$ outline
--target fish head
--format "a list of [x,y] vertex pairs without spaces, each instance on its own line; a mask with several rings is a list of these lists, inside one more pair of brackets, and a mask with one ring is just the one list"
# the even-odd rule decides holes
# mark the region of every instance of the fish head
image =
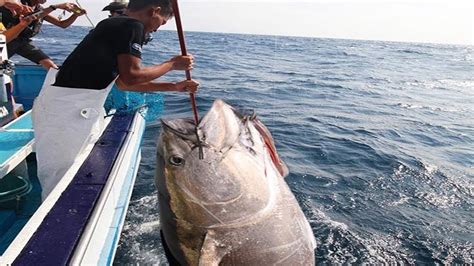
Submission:
[[[168,120],[162,120],[162,130],[158,142],[158,154],[163,161],[163,165],[173,171],[178,172],[185,167],[187,160],[199,159],[199,149],[202,149],[203,153],[212,157],[212,153],[221,152],[231,147],[238,139],[243,126],[241,119],[231,106],[228,105],[221,100],[216,100],[210,110],[202,119],[197,127],[192,119],[188,118],[184,118]],[[203,162],[209,161],[204,158]]]
[[[240,133],[242,125],[240,118],[234,112],[233,108],[225,103],[221,100],[216,100],[211,108],[208,112],[202,119],[197,127],[192,119],[188,118],[184,118],[168,120],[161,120],[162,124],[162,130],[158,140],[158,177],[163,174],[174,179],[178,179],[198,168],[208,168],[210,164],[220,161],[217,153],[229,148],[235,143]],[[199,153],[204,154],[204,158],[200,158]]]
[[[162,130],[158,143],[158,153],[157,172],[155,180],[159,193],[170,202],[174,213],[181,213],[192,217],[193,221],[199,223],[200,214],[191,212],[213,213],[213,205],[216,211],[229,203],[235,204],[243,199],[253,199],[254,195],[261,194],[262,202],[258,203],[253,202],[246,204],[245,210],[250,213],[255,212],[265,204],[265,195],[269,195],[268,174],[279,171],[271,171],[272,164],[266,143],[266,139],[250,120],[236,111],[229,105],[220,100],[216,100],[209,111],[202,119],[197,128],[191,119],[162,120]],[[214,220],[210,221],[203,217],[202,224],[217,223],[236,219],[244,214],[240,211],[220,216],[211,214]],[[198,207],[207,208],[204,212]],[[199,157],[201,151],[204,158]]]

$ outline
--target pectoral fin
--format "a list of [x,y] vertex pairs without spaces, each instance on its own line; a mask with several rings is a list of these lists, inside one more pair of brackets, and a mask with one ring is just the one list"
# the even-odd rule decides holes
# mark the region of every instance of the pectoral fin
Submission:
[[224,245],[218,242],[215,238],[216,234],[214,230],[209,230],[206,234],[201,250],[199,261],[199,266],[218,266],[220,262],[226,253],[226,250]]

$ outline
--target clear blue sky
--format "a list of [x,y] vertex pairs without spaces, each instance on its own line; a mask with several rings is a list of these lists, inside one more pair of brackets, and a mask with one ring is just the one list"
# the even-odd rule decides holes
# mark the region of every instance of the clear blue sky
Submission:
[[[474,45],[474,0],[296,0],[242,0],[238,1],[222,0],[179,0],[184,29],[191,31],[241,33],[340,38],[441,43],[464,44]],[[82,6],[86,8],[91,18],[95,23],[107,17],[107,12],[99,11],[112,0],[79,0]],[[77,25],[90,25],[84,17],[77,20]],[[162,29],[174,30],[174,20]],[[58,0],[49,0],[48,4],[63,2]]]

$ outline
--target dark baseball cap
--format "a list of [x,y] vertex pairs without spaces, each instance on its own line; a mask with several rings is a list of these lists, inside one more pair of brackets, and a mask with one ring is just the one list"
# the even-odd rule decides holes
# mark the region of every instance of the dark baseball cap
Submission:
[[128,5],[128,2],[111,2],[111,3],[102,9],[102,11],[114,11],[119,10],[126,9]]

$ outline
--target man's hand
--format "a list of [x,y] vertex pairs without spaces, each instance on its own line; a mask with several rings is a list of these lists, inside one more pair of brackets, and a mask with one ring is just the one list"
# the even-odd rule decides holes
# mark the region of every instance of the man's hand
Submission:
[[54,7],[73,13],[79,16],[85,14],[86,12],[85,10],[81,8],[77,5],[73,3],[62,3],[60,4],[55,4]]
[[26,27],[27,26],[32,22],[35,20],[39,19],[39,16],[37,15],[35,16],[26,16],[28,17],[21,16],[19,17],[20,21],[19,24]]
[[175,91],[181,92],[185,92],[194,93],[198,90],[199,83],[197,81],[193,80],[185,80],[175,84]]
[[74,15],[79,16],[81,16],[87,13],[85,9],[83,9],[77,5],[75,4],[73,4],[75,7],[73,11],[72,11]]
[[21,15],[25,15],[29,13],[33,12],[33,11],[32,7],[26,5],[20,4],[16,2],[6,1],[4,5],[5,7],[11,11],[13,15],[17,15],[17,14]]
[[169,60],[172,64],[172,69],[175,70],[189,70],[193,69],[194,59],[195,58],[191,55],[186,55],[188,56],[176,56]]

